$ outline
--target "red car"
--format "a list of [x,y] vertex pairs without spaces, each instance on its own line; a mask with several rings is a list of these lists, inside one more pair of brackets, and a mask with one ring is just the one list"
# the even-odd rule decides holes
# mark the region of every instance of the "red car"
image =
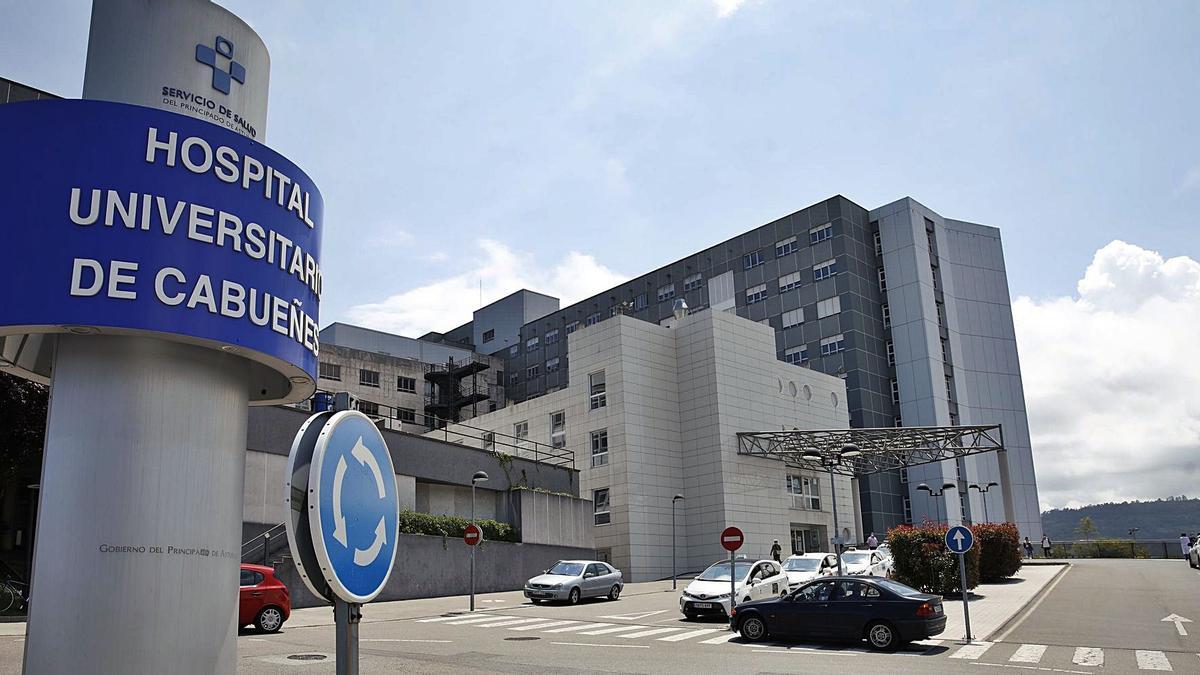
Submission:
[[239,626],[255,625],[259,630],[269,633],[278,632],[290,615],[290,595],[286,586],[276,578],[273,568],[259,565],[241,564],[240,576]]

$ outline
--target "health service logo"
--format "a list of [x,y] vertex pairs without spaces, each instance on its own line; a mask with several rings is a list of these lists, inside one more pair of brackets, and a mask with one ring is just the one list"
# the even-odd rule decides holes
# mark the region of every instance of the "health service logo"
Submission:
[[[214,48],[204,44],[197,44],[195,50],[195,57],[197,61],[208,66],[212,69],[212,84],[213,88],[225,94],[229,94],[231,90],[231,81],[237,81],[240,85],[245,83],[246,69],[242,64],[233,60],[235,48],[231,41],[221,36],[216,36]],[[229,60],[228,72],[217,65],[217,55]]]

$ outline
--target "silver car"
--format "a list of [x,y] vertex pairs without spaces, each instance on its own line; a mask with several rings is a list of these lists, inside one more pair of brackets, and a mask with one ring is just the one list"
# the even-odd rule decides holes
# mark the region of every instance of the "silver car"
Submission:
[[611,600],[618,600],[624,585],[621,571],[604,562],[583,560],[558,561],[541,575],[531,578],[525,585],[524,596],[536,604],[546,601],[565,601],[573,605],[587,597],[606,597]]

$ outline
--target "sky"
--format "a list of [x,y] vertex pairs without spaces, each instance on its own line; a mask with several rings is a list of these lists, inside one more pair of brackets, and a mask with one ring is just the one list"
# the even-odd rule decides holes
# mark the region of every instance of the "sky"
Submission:
[[[261,33],[273,58],[267,143],[303,167],[322,190],[325,202],[322,322],[347,321],[414,336],[459,325],[478,307],[524,286],[571,302],[838,193],[870,209],[909,195],[946,217],[994,225],[1002,230],[1042,503],[1049,507],[1199,492],[1200,466],[1200,243],[1195,214],[1200,206],[1200,41],[1195,40],[1200,4],[1192,2],[809,2],[774,0],[696,0],[692,2],[274,2],[222,0]],[[81,91],[90,3],[79,0],[0,0],[0,75],[68,97]]]

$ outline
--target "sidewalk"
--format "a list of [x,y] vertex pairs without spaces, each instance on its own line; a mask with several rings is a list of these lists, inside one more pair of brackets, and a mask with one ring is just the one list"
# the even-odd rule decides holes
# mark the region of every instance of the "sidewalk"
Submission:
[[[1057,562],[1046,561],[1041,564],[1024,565],[1016,576],[1004,583],[981,585],[972,591],[970,598],[970,615],[973,638],[977,641],[988,639],[1029,604],[1059,575],[1068,569],[1065,561]],[[948,597],[943,600],[943,608],[947,617],[946,631],[937,637],[946,640],[961,640],[966,635],[962,599],[956,597]]]

